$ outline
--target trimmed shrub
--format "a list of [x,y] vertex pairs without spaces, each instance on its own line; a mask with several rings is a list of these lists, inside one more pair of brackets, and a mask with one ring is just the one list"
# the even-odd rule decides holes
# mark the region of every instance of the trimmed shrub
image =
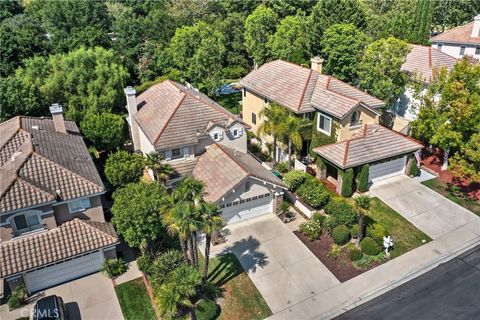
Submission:
[[317,221],[311,220],[312,221],[305,222],[300,224],[299,228],[300,232],[304,235],[311,241],[312,241],[319,238],[321,234],[321,225]]
[[343,175],[342,186],[341,192],[342,196],[346,197],[350,197],[353,193],[353,175],[354,177],[353,169],[349,168],[351,169],[347,169]]
[[357,215],[354,208],[344,200],[332,200],[324,207],[324,211],[331,216],[333,220],[328,223],[331,223],[332,228],[338,225],[344,224],[350,227],[354,225],[357,221]]
[[279,171],[279,172],[283,174],[287,173],[289,169],[288,164],[288,162],[280,162],[282,163],[277,163],[277,166],[276,164],[275,169]]
[[349,256],[351,261],[356,261],[360,260],[363,256],[363,255],[362,251],[356,248],[354,248],[349,251]]
[[418,165],[417,167],[417,162],[415,158],[413,158],[410,166],[409,175],[414,177],[418,176],[419,172]]
[[351,238],[356,239],[357,239],[359,231],[359,226],[358,224],[355,224],[350,228],[350,232]]
[[369,237],[365,237],[365,238],[361,240],[360,244],[361,248],[361,250],[364,254],[372,256],[378,255],[380,251],[380,248],[375,241],[375,240]]
[[285,183],[289,188],[290,190],[294,191],[298,189],[305,180],[307,178],[307,174],[299,170],[294,170],[285,174],[283,179]]
[[7,301],[8,306],[10,310],[18,309],[19,308],[23,305],[25,304],[25,299],[27,295],[27,291],[25,285],[21,285],[17,287],[10,293],[10,294]]
[[369,170],[369,166],[370,165],[366,164],[364,165],[363,165],[357,177],[358,182],[357,180],[358,185],[357,187],[358,191],[363,192],[369,191],[368,190],[368,186]]
[[297,190],[297,194],[309,205],[314,208],[319,209],[323,207],[327,203],[329,199],[329,194],[324,185],[319,182],[313,177],[309,176],[304,182]]
[[318,212],[314,212],[316,213],[313,213],[312,220],[316,221],[317,222],[322,226],[323,226],[327,217],[324,215]]
[[374,223],[369,225],[366,227],[366,235],[374,239],[378,245],[383,246],[383,237],[388,235],[387,231],[383,226],[378,223]]
[[328,253],[326,254],[330,257],[335,259],[341,254],[341,250],[342,250],[340,246],[336,244],[332,244],[330,249]]
[[196,305],[195,311],[196,317],[199,320],[211,320],[216,319],[218,311],[218,307],[214,301],[210,300],[201,299]]
[[332,237],[335,243],[339,245],[343,245],[347,243],[350,239],[350,233],[348,228],[344,225],[340,225],[335,227],[332,231]]
[[119,258],[120,259],[107,259],[103,262],[102,269],[103,273],[109,278],[111,279],[120,275],[127,271],[127,267],[124,260]]

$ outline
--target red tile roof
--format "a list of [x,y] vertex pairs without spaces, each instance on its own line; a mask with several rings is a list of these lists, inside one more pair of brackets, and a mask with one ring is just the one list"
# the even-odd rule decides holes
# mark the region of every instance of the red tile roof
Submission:
[[480,45],[480,35],[475,35],[477,36],[472,37],[472,29],[474,25],[474,22],[471,22],[465,25],[456,27],[452,29],[446,31],[438,35],[433,37],[430,39],[432,43],[444,42],[449,43],[470,44],[475,45]]

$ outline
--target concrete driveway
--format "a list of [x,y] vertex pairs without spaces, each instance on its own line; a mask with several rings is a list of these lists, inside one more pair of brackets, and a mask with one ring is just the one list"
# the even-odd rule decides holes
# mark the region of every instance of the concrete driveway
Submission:
[[277,217],[272,214],[263,216],[227,226],[229,250],[235,254],[255,285],[258,289],[273,312],[276,313],[332,287],[341,283],[329,271]]
[[370,190],[371,196],[376,196],[432,238],[436,239],[460,227],[473,222],[480,218],[468,210],[458,205],[420,183],[416,180],[405,176],[398,176],[373,184]]
[[[70,320],[114,320],[123,319],[123,317],[117,297],[111,280],[107,278],[101,273],[97,273],[45,290],[42,296],[57,295],[63,298]],[[12,320],[24,316],[28,316],[33,308],[35,301],[23,308],[8,312],[8,308],[5,304],[1,306],[0,315],[0,319],[5,320]]]

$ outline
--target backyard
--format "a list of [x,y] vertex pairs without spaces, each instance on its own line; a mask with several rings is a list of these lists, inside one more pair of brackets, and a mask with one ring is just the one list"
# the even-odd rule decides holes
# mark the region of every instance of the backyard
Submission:
[[241,105],[242,97],[242,93],[240,92],[235,92],[237,93],[225,94],[217,96],[214,96],[214,100],[223,107],[232,113],[237,115],[241,113],[242,109],[242,103]]

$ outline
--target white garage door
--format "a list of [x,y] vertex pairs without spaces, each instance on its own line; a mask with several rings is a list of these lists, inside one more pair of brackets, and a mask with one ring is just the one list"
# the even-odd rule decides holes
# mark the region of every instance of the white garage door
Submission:
[[370,166],[369,173],[369,182],[374,182],[378,181],[394,176],[403,174],[405,169],[406,160],[406,156],[375,164]]
[[250,201],[242,203],[232,203],[230,207],[225,207],[222,211],[222,217],[225,223],[229,224],[241,221],[259,216],[265,214],[272,213],[272,194],[268,194],[268,195],[261,198],[251,199]]
[[29,272],[26,275],[26,281],[27,287],[30,292],[35,292],[50,287],[99,271],[101,268],[104,257],[102,251],[98,251],[93,253],[76,258],[44,268]]

